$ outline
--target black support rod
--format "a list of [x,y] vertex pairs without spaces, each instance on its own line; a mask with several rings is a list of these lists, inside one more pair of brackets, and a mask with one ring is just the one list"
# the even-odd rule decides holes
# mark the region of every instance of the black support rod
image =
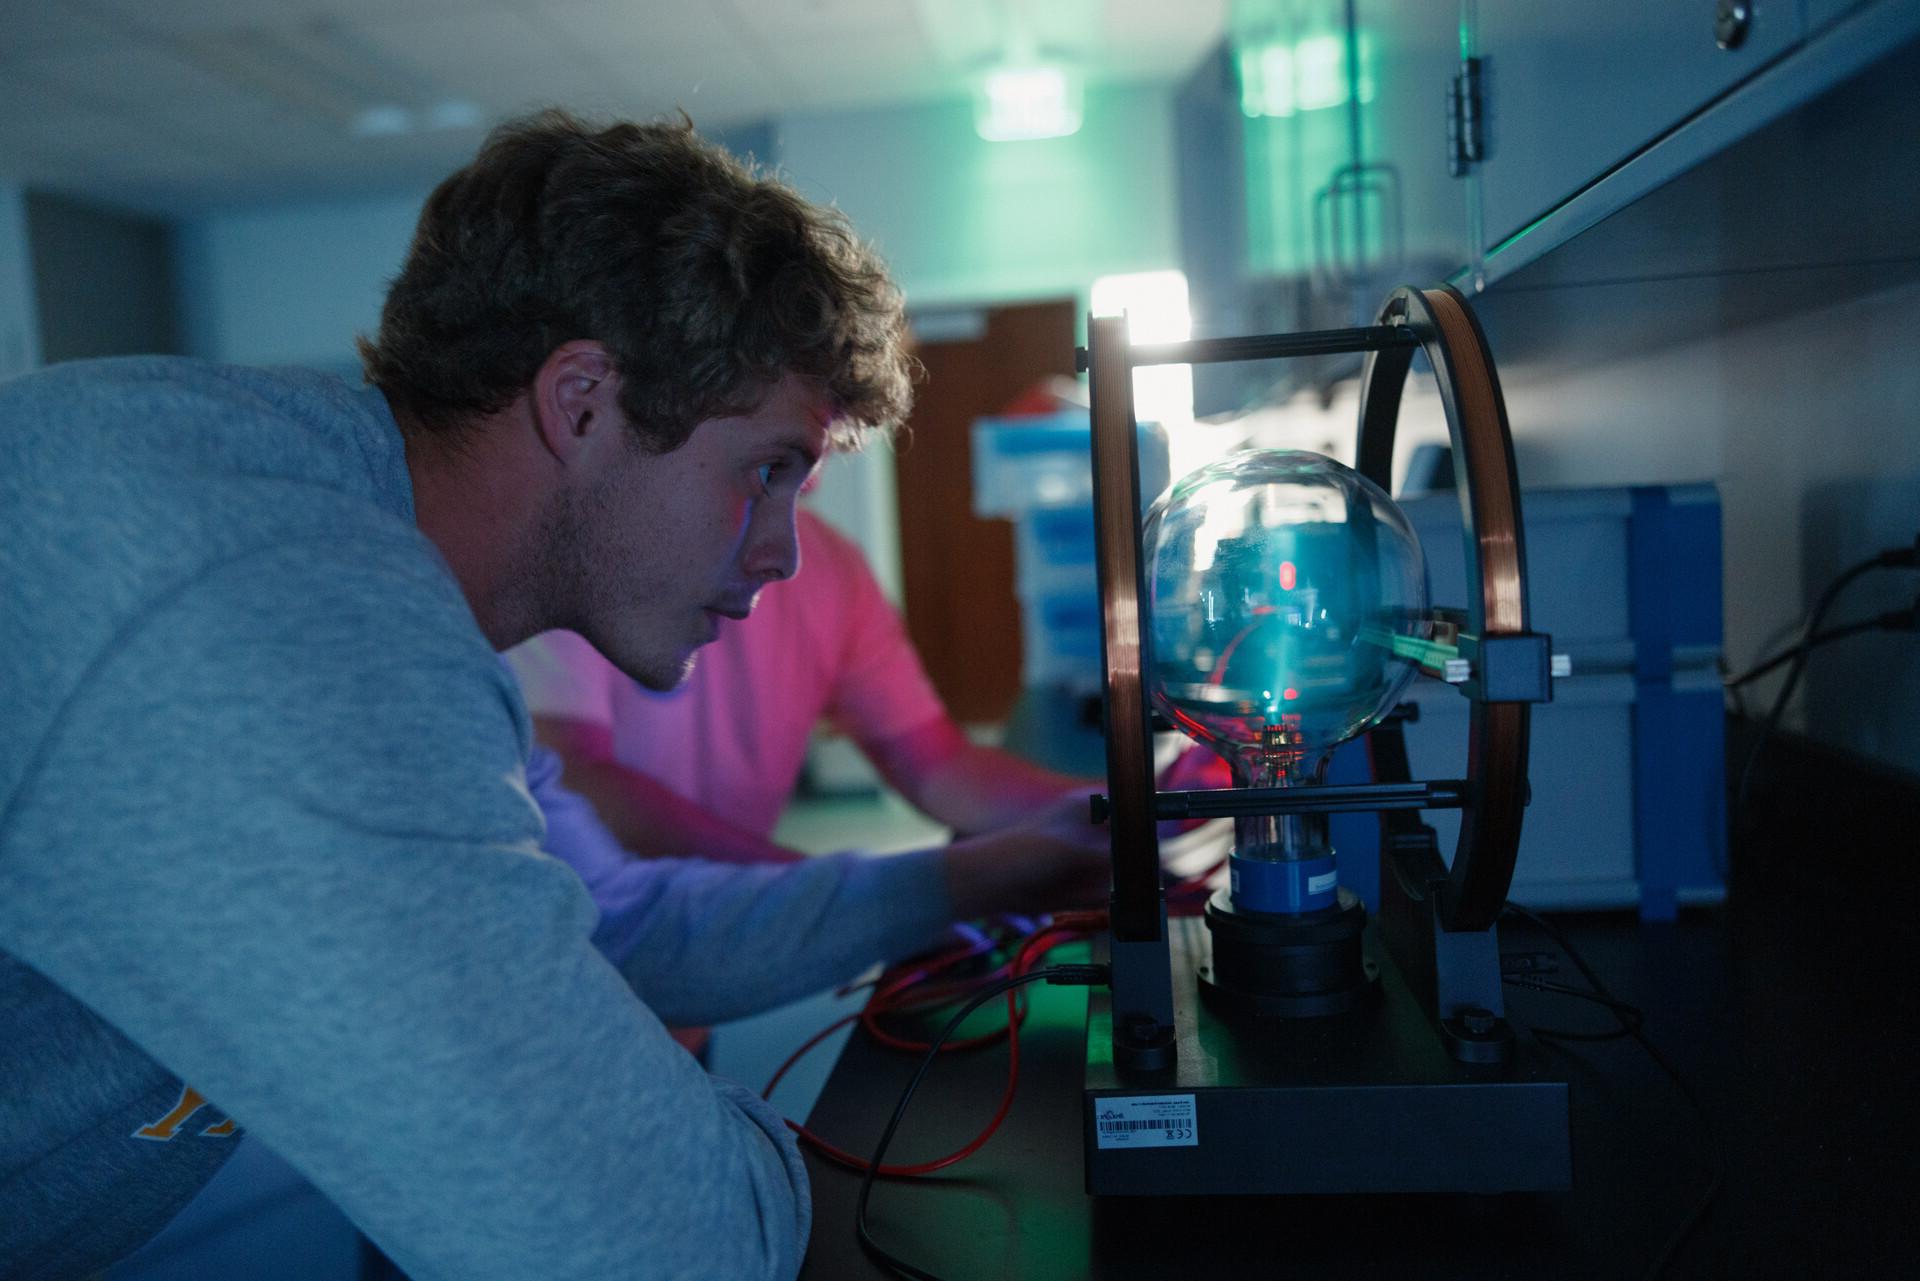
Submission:
[[[1418,345],[1418,338],[1400,326],[1383,325],[1370,327],[1281,334],[1195,340],[1179,343],[1132,345],[1124,353],[1129,367],[1175,364],[1216,363],[1378,351]],[[1083,372],[1091,368],[1091,356],[1084,347],[1078,353],[1078,366]]]
[[[1440,781],[1333,785],[1284,788],[1244,788],[1186,791],[1155,791],[1153,809],[1158,820],[1208,819],[1261,814],[1326,813],[1398,810],[1461,809],[1470,804],[1471,786],[1465,779]],[[1090,797],[1094,821],[1107,821],[1112,807],[1105,795]]]
[[1214,791],[1156,792],[1156,816],[1161,819],[1196,819],[1258,814],[1327,813],[1408,809],[1457,809],[1466,806],[1470,788],[1464,779],[1427,782],[1358,784],[1284,788],[1242,788]]

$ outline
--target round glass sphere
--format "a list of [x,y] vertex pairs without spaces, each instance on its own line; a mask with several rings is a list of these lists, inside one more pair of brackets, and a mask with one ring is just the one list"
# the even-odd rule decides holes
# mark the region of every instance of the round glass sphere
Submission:
[[1368,729],[1390,710],[1416,670],[1403,642],[1430,638],[1426,573],[1421,548],[1404,515],[1381,488],[1352,469],[1316,453],[1248,450],[1201,468],[1180,479],[1151,508],[1142,527],[1151,664],[1145,674],[1150,698],[1180,729],[1228,760],[1240,785],[1307,781],[1332,747]]

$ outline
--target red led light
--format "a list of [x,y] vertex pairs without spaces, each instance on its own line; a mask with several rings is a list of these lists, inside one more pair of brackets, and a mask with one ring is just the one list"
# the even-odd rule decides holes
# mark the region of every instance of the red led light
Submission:
[[1296,565],[1290,560],[1281,562],[1279,573],[1279,585],[1284,590],[1290,591],[1294,589],[1297,579]]
[[1293,700],[1299,698],[1299,690],[1289,687],[1284,689],[1282,695],[1284,700]]

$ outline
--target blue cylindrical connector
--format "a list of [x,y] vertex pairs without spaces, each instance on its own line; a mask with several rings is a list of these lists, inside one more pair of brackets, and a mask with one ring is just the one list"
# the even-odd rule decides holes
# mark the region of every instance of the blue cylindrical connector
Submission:
[[1337,878],[1332,854],[1306,859],[1278,859],[1244,858],[1236,853],[1230,857],[1231,896],[1235,907],[1258,912],[1298,914],[1312,912],[1333,906],[1337,900]]

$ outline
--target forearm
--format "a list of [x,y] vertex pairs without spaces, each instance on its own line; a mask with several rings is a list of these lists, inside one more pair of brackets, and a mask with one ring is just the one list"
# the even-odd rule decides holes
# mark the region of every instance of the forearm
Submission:
[[1074,791],[1099,791],[1094,782],[1049,770],[994,747],[981,747],[954,730],[937,746],[933,734],[917,734],[914,748],[891,744],[881,760],[881,771],[909,802],[959,835],[975,835],[1015,825]]
[[588,886],[602,915],[594,940],[653,1011],[673,1024],[711,1023],[744,1017],[844,982],[875,961],[894,961],[929,946],[958,914],[947,898],[949,849],[888,856],[829,855],[789,867],[725,868],[691,860],[632,860]]
[[611,734],[605,725],[568,718],[537,715],[532,719],[537,739],[563,762],[565,789],[590,801],[599,819],[624,849],[642,857],[698,857],[713,861],[755,863],[796,861],[804,856],[775,844],[763,835],[740,827],[683,797],[649,775],[622,765],[614,756]]
[[1076,790],[1098,790],[1094,782],[1055,772],[999,749],[972,743],[954,723],[943,718],[887,739],[862,742],[863,749],[891,785],[920,810],[964,836],[998,830],[1026,820]]
[[909,801],[963,836],[987,832],[1018,823],[1077,789],[1091,792],[1101,790],[1096,782],[1048,770],[1000,749],[969,744],[921,779]]
[[605,824],[625,849],[644,857],[697,857],[713,861],[743,863],[794,862],[804,856],[733,824],[691,802],[650,777],[610,761],[566,761],[563,783],[590,801]]

